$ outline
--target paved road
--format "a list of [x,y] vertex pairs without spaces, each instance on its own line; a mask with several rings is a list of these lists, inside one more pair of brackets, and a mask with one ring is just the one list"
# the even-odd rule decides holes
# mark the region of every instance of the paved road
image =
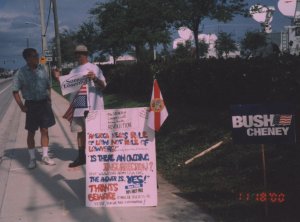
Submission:
[[[1,122],[1,131],[3,134],[1,146],[5,148],[0,164],[0,222],[7,222],[83,222],[163,222],[214,222],[213,218],[205,213],[196,205],[180,197],[180,191],[158,175],[158,207],[91,208],[85,207],[85,167],[81,167],[74,169],[68,169],[68,163],[76,156],[76,136],[70,132],[68,122],[61,118],[68,106],[67,101],[56,93],[52,91],[52,105],[56,118],[57,124],[49,130],[50,138],[50,152],[56,162],[56,166],[47,166],[43,165],[38,162],[38,167],[33,170],[27,170],[28,158],[28,154],[26,146],[26,133],[24,129],[25,114],[21,113],[19,108],[14,101],[10,103],[5,113]],[[40,148],[37,152],[41,153]]]
[[0,121],[1,121],[12,99],[12,95],[11,88],[12,80],[10,79],[0,79],[0,114]]
[[[3,155],[6,142],[7,144],[9,131],[8,129],[4,128],[5,123],[4,125],[5,119],[4,121],[4,116],[6,113],[9,114],[7,111],[8,111],[9,106],[11,103],[13,98],[11,89],[12,81],[11,79],[0,79],[0,123],[1,121],[0,130],[0,159]],[[12,111],[13,110],[9,111],[12,112]],[[0,160],[1,162],[1,158]]]

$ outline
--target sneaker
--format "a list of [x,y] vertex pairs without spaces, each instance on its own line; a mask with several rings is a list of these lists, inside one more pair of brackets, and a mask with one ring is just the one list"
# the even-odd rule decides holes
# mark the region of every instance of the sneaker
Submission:
[[35,159],[31,159],[28,166],[28,169],[32,169],[36,168],[36,160]]
[[42,163],[46,165],[50,165],[51,167],[51,165],[55,165],[55,162],[47,156],[43,156],[45,157],[42,157]]
[[84,159],[82,158],[77,158],[77,159],[73,161],[73,162],[69,164],[69,168],[72,168],[80,166],[86,164],[85,157]]

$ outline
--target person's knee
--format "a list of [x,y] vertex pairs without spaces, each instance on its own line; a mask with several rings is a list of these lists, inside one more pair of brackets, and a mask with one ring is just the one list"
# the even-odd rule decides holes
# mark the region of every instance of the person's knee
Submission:
[[35,134],[35,132],[28,131],[28,138],[34,138]]
[[48,129],[46,128],[41,128],[40,131],[42,135],[48,135]]

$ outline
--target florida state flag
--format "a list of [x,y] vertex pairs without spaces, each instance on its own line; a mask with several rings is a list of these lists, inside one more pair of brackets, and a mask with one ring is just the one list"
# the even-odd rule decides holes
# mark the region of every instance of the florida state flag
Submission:
[[152,97],[151,98],[149,114],[148,119],[148,126],[154,130],[158,132],[160,128],[163,123],[166,119],[168,115],[167,109],[166,108],[164,102],[158,83],[156,79],[155,78],[153,85]]

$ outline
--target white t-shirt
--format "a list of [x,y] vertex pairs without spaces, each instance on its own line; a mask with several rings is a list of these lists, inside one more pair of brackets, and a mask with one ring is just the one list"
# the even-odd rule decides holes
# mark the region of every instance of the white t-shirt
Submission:
[[[101,91],[98,87],[95,87],[95,83],[92,81],[88,81],[89,94],[88,98],[89,102],[90,110],[95,110],[104,109],[104,106],[103,95]],[[79,66],[71,70],[72,71],[68,74],[80,75],[84,75],[89,74],[87,73],[91,71],[94,72],[97,78],[103,81],[105,81],[104,82],[106,86],[106,81],[101,69],[96,65],[89,62],[87,63]],[[70,97],[70,101],[74,101],[73,100],[76,94],[76,91],[75,93],[71,93]]]

